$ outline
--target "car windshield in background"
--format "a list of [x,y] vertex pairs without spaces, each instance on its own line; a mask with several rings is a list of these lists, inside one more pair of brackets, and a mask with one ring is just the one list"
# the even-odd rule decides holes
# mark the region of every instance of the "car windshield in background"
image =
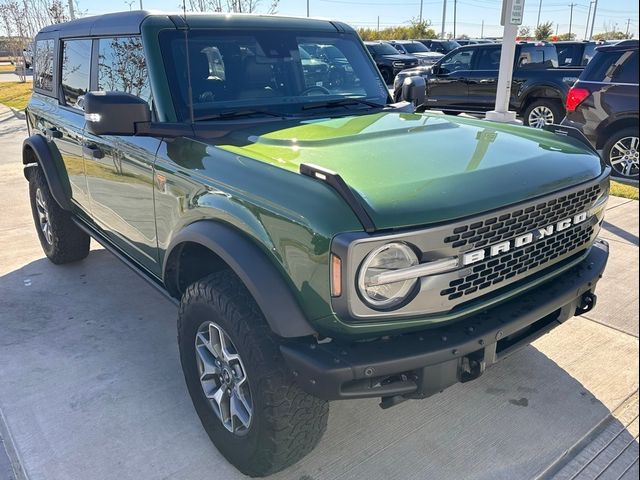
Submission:
[[[303,33],[284,31],[244,31],[222,32],[218,30],[190,31],[188,40],[189,52],[187,56],[184,32],[170,31],[160,34],[161,47],[178,120],[183,122],[189,118],[188,75],[185,58],[189,58],[194,119],[225,118],[224,114],[232,110],[243,109],[257,115],[293,115],[303,113],[309,105],[326,103],[328,108],[337,111],[335,101],[345,99],[361,99],[367,102],[346,102],[339,104],[343,110],[371,109],[373,105],[385,105],[388,93],[373,65],[365,54],[357,37],[349,34]],[[330,51],[331,57],[343,60],[339,65],[326,61]]]
[[377,43],[375,44],[367,44],[367,48],[368,48],[370,52],[380,55],[397,55],[398,51],[394,47],[389,44],[385,43]]
[[429,52],[430,50],[425,46],[421,43],[417,42],[413,42],[411,43],[401,43],[401,44],[408,53],[410,53]]

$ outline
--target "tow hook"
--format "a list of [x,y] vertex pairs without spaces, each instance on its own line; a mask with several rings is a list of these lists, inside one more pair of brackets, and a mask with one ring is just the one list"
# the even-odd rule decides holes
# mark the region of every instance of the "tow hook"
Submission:
[[577,316],[582,315],[590,311],[595,307],[597,300],[597,296],[591,292],[586,292],[581,298],[579,303],[576,309],[575,315]]
[[460,363],[458,377],[461,383],[464,383],[475,379],[482,375],[486,368],[486,363],[484,359],[484,349],[479,352],[475,352],[462,358]]

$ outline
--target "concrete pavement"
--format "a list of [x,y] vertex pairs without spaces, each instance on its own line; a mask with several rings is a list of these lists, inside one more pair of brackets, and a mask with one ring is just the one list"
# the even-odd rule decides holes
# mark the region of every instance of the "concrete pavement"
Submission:
[[[109,479],[243,479],[211,445],[192,408],[180,371],[176,341],[175,308],[107,252],[95,246],[87,261],[59,268],[44,259],[33,227],[19,155],[25,123],[6,108],[0,107],[0,189],[3,199],[0,220],[0,433],[19,478],[59,480],[84,478]],[[575,318],[491,369],[477,381],[453,387],[430,399],[405,403],[384,412],[374,399],[332,403],[328,431],[316,450],[298,464],[272,478],[308,480],[341,479],[464,479],[593,478],[638,478],[638,428],[638,203],[613,198],[608,208],[605,236],[611,243],[611,264],[599,287],[599,306],[585,318]]]

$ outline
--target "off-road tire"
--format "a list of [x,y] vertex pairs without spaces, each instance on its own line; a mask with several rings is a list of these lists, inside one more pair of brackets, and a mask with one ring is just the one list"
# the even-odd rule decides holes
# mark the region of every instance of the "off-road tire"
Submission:
[[535,125],[531,125],[531,118],[533,111],[537,109],[539,110],[548,111],[550,115],[550,123],[559,124],[565,116],[565,110],[560,100],[549,98],[542,98],[534,100],[528,105],[523,114],[523,121],[524,125],[533,127]]
[[[281,356],[276,339],[259,308],[242,282],[231,271],[222,271],[203,278],[187,288],[181,300],[178,319],[178,340],[182,366],[187,386],[195,408],[205,430],[219,451],[241,472],[250,476],[265,476],[279,471],[296,462],[313,450],[326,429],[329,409],[328,402],[307,394],[298,387]],[[195,340],[199,327],[206,321],[213,321],[224,330],[233,343],[244,364],[252,397],[253,409],[251,423],[242,436],[228,431],[213,410],[201,386],[195,350]]]
[[[43,251],[53,264],[64,264],[81,260],[87,257],[90,247],[90,237],[73,222],[70,212],[64,210],[60,207],[51,194],[45,177],[40,167],[32,168],[29,178],[29,194],[32,213],[36,229]],[[41,193],[40,197],[46,206],[50,231],[50,242],[45,236],[40,223],[36,198],[39,189]]]

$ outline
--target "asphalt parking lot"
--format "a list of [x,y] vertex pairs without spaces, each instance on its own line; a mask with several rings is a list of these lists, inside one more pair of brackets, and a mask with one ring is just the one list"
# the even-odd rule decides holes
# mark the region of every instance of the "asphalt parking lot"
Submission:
[[[96,244],[87,261],[58,268],[45,259],[34,231],[20,159],[20,146],[26,131],[21,117],[0,105],[0,187],[3,203],[0,216],[0,434],[8,455],[0,449],[0,478],[63,480],[84,478],[107,479],[244,479],[211,445],[193,410],[181,375],[176,342],[176,308]],[[332,403],[328,431],[317,448],[306,459],[272,478],[306,480],[345,479],[631,479],[638,478],[638,202],[613,198],[609,204],[603,237],[610,241],[612,257],[605,276],[599,285],[599,306],[585,317],[575,318],[486,372],[478,381],[453,387],[428,400],[407,402],[389,410],[379,410],[376,399]]]

